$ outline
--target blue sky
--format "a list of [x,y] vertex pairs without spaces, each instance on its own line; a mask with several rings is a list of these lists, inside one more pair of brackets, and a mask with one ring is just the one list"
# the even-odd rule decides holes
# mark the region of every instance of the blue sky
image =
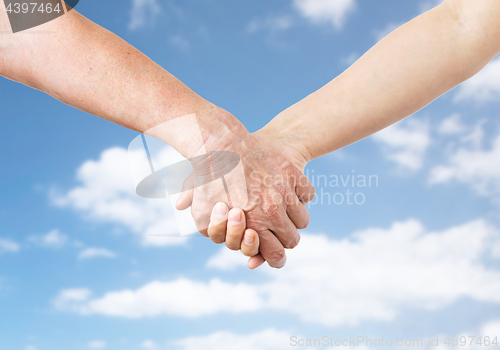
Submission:
[[[202,238],[148,241],[145,234],[163,226],[161,215],[147,215],[159,209],[158,203],[135,197],[127,160],[126,146],[138,134],[62,104],[47,95],[4,79],[0,79],[1,123],[0,228],[0,350],[116,349],[227,349],[260,350],[290,348],[290,335],[304,338],[364,336],[398,339],[464,335],[500,336],[500,165],[500,131],[498,117],[500,90],[500,59],[495,59],[479,75],[450,92],[410,118],[367,139],[310,163],[307,168],[309,176],[377,176],[378,186],[316,187],[325,199],[346,191],[363,194],[363,205],[317,203],[310,206],[311,223],[298,247],[289,253],[288,267],[277,272],[266,267],[251,272],[245,268],[245,259]],[[136,0],[126,2],[86,0],[76,7],[82,14],[127,40],[208,100],[232,112],[252,132],[266,124],[273,116],[333,79],[389,31],[438,3],[434,1],[361,0],[185,1]],[[138,223],[131,223],[122,207],[127,206],[144,218]]]

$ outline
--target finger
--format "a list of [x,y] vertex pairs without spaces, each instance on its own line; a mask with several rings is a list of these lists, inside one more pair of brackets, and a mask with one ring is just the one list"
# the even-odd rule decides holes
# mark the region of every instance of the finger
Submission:
[[184,191],[180,194],[176,202],[176,209],[179,210],[184,210],[190,207],[193,199],[194,189],[189,189],[191,190]]
[[314,186],[311,184],[308,178],[297,170],[297,176],[295,186],[295,191],[299,199],[302,203],[306,204],[313,200],[315,196],[316,195]]
[[243,210],[238,208],[234,208],[229,211],[229,218],[227,224],[227,231],[225,239],[226,245],[229,249],[234,250],[240,250],[242,243],[242,241],[246,226],[246,222],[245,217]]
[[[272,201],[264,203],[263,207],[263,211],[269,224],[268,228],[279,240],[284,248],[294,248],[300,240],[300,235],[296,227],[287,215],[283,205],[274,203]],[[264,254],[263,254],[267,262],[268,260]]]
[[184,210],[190,207],[191,205],[193,200],[194,190],[194,173],[191,173],[185,180],[183,183],[182,190],[176,202],[176,209],[179,210]]
[[262,256],[268,263],[271,267],[278,268],[282,268],[286,263],[286,255],[285,250],[283,246],[276,236],[269,230],[264,230],[259,232],[260,245],[259,246],[260,252]]
[[[260,253],[259,252],[259,238],[256,232],[252,229],[247,229],[244,233],[242,242],[241,243],[241,252],[246,256],[251,257],[255,256]],[[257,267],[256,265],[254,268]]]
[[265,261],[265,260],[260,253],[256,255],[249,258],[247,265],[252,270],[262,265]]
[[298,198],[295,194],[289,193],[293,198],[287,199],[287,206],[286,211],[290,219],[293,223],[297,229],[303,229],[307,227],[310,221],[310,216],[308,211],[305,206]]
[[209,237],[208,231],[207,227],[208,225],[204,223],[200,223],[195,220],[195,224],[199,233],[205,237]]
[[[209,228],[211,218],[210,218],[208,214],[208,210],[206,210],[203,208],[198,208],[194,202],[191,206],[191,214],[195,222],[196,227],[200,234],[206,237],[209,237],[208,230],[208,226]],[[214,209],[215,208],[212,208],[212,214]],[[214,221],[214,225],[215,223],[217,221]]]
[[224,243],[226,236],[226,231],[228,216],[228,206],[224,203],[219,201],[214,207],[211,214],[210,221],[207,232],[211,240],[215,243],[219,244]]

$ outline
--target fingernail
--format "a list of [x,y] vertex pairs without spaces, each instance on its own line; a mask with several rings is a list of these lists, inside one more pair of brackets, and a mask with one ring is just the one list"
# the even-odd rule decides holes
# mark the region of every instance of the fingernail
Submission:
[[255,240],[254,234],[250,233],[245,233],[244,238],[244,240],[243,240],[246,245],[252,245]]
[[227,205],[224,203],[220,202],[216,204],[215,209],[215,213],[216,217],[221,218],[225,218],[227,214],[228,210]]
[[229,218],[230,224],[235,225],[239,225],[242,221],[242,212],[239,210],[234,210],[230,212],[230,216]]

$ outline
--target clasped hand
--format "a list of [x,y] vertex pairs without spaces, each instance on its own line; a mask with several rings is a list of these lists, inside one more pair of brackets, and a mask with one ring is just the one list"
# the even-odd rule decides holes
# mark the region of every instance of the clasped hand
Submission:
[[[191,212],[200,233],[218,244],[225,243],[230,250],[241,250],[243,254],[250,257],[248,267],[256,268],[266,261],[271,267],[280,268],[286,264],[285,248],[290,249],[296,247],[301,237],[297,229],[307,228],[309,221],[309,214],[305,206],[314,196],[315,190],[303,172],[305,161],[299,152],[292,147],[273,140],[271,136],[258,132],[250,135],[244,128],[230,128],[222,136],[220,126],[216,130],[211,126],[202,126],[202,132],[204,136],[206,149],[217,151],[217,155],[208,161],[201,164],[192,164],[195,170],[184,183],[183,191],[176,204],[178,211],[191,207]],[[243,167],[244,179],[231,172],[224,179],[225,183],[211,182],[200,186],[195,184],[201,174],[209,174],[222,163],[227,160],[224,155],[237,154],[240,158]],[[243,208],[234,207],[230,197],[244,197],[246,204]],[[227,187],[244,193],[227,193]]]

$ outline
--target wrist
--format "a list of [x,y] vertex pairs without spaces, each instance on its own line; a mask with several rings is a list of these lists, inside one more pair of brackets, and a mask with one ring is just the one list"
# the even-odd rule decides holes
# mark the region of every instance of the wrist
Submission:
[[206,102],[202,104],[192,104],[191,114],[188,114],[170,119],[147,130],[143,133],[154,137],[170,145],[186,158],[190,159],[194,157],[206,154],[208,152],[224,150],[243,144],[250,135],[243,125],[232,115],[228,112],[214,105]]
[[[280,119],[284,119],[282,114],[280,114],[268,124],[264,127],[256,132],[255,135],[259,135],[266,138],[270,142],[274,143],[279,148],[281,148],[286,158],[298,169],[303,172],[305,167],[314,157],[303,140],[303,133],[296,131],[301,129],[300,127],[293,125],[293,122],[284,124]],[[289,118],[290,120],[294,120],[293,118]]]
[[206,151],[217,151],[241,147],[245,147],[245,143],[249,140],[250,134],[240,121],[230,113],[219,107],[213,105],[203,111],[197,119],[198,119],[203,140]]

